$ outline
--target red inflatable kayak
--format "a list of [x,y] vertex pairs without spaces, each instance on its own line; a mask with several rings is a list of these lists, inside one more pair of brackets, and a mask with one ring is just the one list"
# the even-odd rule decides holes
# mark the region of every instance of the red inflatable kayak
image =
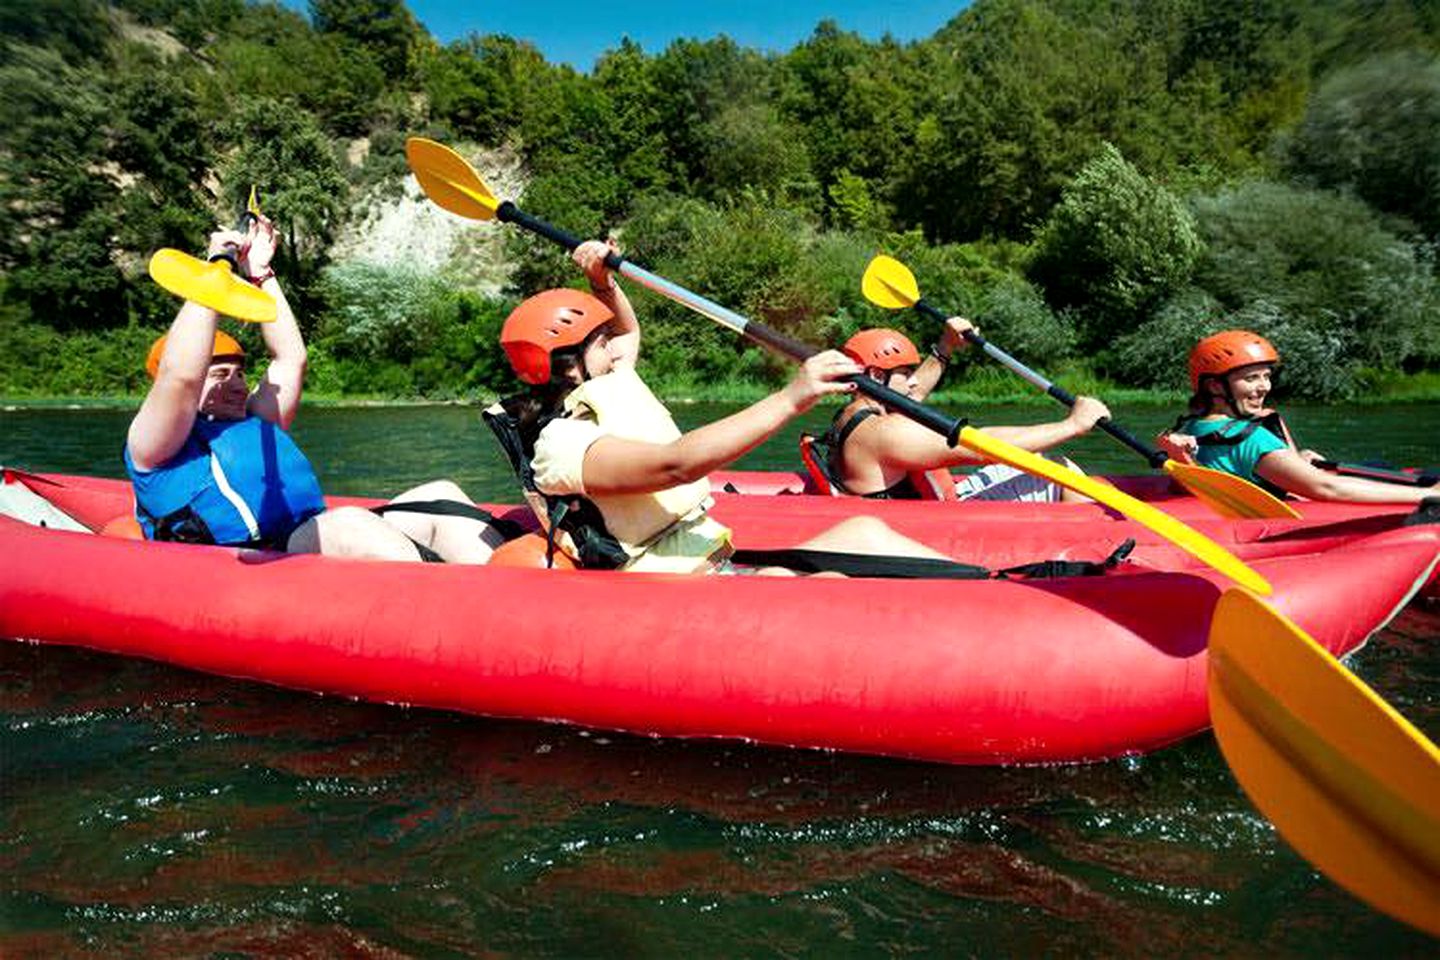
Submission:
[[[1014,519],[937,522],[930,504],[896,504],[887,519],[963,559],[996,567],[1045,558],[1101,559],[1127,536],[1140,541],[1130,560],[1106,576],[1024,581],[963,581],[679,576],[362,562],[117,539],[88,532],[129,509],[128,485],[117,481],[67,477],[38,478],[7,472],[0,499],[0,637],[70,644],[307,690],[498,716],[553,720],[657,735],[724,737],[961,763],[1083,761],[1151,750],[1206,728],[1206,628],[1224,580],[1134,525],[1100,517],[1018,525]],[[1319,525],[1295,521],[1216,521],[1202,526],[1273,583],[1275,605],[1336,654],[1353,650],[1395,614],[1430,575],[1440,554],[1440,529],[1381,516]],[[784,497],[729,497],[718,509],[744,547],[791,544],[826,524],[824,514],[847,503],[810,498],[804,511]]]

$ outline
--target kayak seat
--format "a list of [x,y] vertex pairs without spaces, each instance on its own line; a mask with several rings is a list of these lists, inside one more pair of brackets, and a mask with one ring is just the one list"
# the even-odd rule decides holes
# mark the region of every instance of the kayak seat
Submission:
[[799,447],[801,459],[804,465],[811,485],[815,493],[826,496],[842,496],[838,486],[829,475],[825,456],[817,448],[817,437],[811,434],[802,432],[799,439]]
[[141,540],[145,539],[144,535],[137,520],[133,514],[127,513],[113,518],[104,524],[98,532],[100,535],[114,538],[123,539]]
[[488,562],[490,566],[498,566],[572,570],[576,569],[574,561],[562,551],[556,549],[553,554],[553,563],[547,562],[548,545],[546,536],[542,532],[536,531],[511,539],[495,550]]

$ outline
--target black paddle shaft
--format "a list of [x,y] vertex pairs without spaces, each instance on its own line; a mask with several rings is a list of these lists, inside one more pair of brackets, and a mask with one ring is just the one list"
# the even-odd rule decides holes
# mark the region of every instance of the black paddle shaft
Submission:
[[[1050,381],[989,342],[975,330],[967,330],[964,335],[967,341],[982,349],[985,353],[1069,408],[1073,408],[1077,398],[1062,387]],[[1097,420],[1097,426],[1142,456],[1152,468],[1158,468],[1169,459],[1164,452],[1150,447],[1108,417]],[[917,300],[914,306],[923,313],[943,324],[948,318],[945,314],[924,300]]]
[[[222,260],[229,262],[233,273],[237,276],[243,276],[238,257],[238,251],[228,247],[219,253],[209,257],[209,262],[214,262]],[[251,226],[258,218],[247,208],[241,212],[238,218],[235,231],[242,234],[247,233]]]
[[[612,250],[605,258],[606,265],[617,272],[622,270],[658,292],[670,296],[784,356],[803,362],[815,354],[817,350],[753,320],[741,317],[635,265]],[[969,423],[918,402],[862,374],[857,374],[843,379],[856,385],[858,390],[915,422],[943,436],[951,447],[958,445],[960,433]],[[507,199],[496,208],[496,219],[513,224],[546,238],[572,252],[583,242],[577,237],[525,212]]]

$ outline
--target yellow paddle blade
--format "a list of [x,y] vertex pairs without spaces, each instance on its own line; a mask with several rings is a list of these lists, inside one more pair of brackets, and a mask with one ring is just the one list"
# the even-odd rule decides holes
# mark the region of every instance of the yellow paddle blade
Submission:
[[261,214],[258,198],[256,185],[252,184],[246,206],[247,212],[258,218]]
[[1217,604],[1210,631],[1208,688],[1212,722],[1224,757],[1253,803],[1301,855],[1341,886],[1379,910],[1440,937],[1440,750],[1297,626],[1259,599],[1232,587]]
[[867,267],[862,278],[862,291],[865,297],[876,305],[890,309],[898,309],[914,306],[920,299],[919,288],[912,273],[902,262],[880,253],[874,257]]
[[1303,516],[1285,502],[1275,497],[1257,485],[1226,472],[1168,459],[1163,465],[1164,471],[1189,492],[1204,502],[1222,517],[1242,519],[1251,518],[1282,518],[1299,519]]
[[493,218],[500,204],[483,181],[466,160],[453,150],[437,142],[413,136],[406,141],[406,155],[408,164],[426,195],[440,207],[458,215],[473,219],[488,220]]
[[1266,580],[1222,546],[1173,517],[1113,487],[1010,444],[987,435],[972,427],[964,427],[960,433],[957,442],[991,459],[1008,464],[1026,472],[1044,478],[1108,506],[1160,535],[1236,583],[1268,596],[1273,590]]
[[277,309],[275,300],[267,293],[234,275],[227,260],[208,262],[177,250],[166,248],[156,251],[149,263],[149,274],[155,282],[173,294],[210,308],[223,315],[247,322],[270,322],[276,319]]

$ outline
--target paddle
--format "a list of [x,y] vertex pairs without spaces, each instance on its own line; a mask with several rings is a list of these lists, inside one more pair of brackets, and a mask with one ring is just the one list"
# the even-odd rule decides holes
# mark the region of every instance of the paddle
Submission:
[[[210,258],[208,262],[171,248],[161,248],[149,260],[148,272],[154,281],[168,291],[184,299],[203,305],[224,315],[248,322],[273,322],[276,317],[276,303],[270,295],[238,276],[239,268],[237,256],[233,251],[226,250]],[[242,214],[236,229],[244,233],[259,210],[253,185],[246,209]]]
[[1213,727],[1224,757],[1249,797],[1301,855],[1352,894],[1390,915],[1440,937],[1440,750],[1297,626],[1253,595],[1232,587],[1218,601],[1210,629],[1208,690]]
[[1433,487],[1440,481],[1440,475],[1430,471],[1412,473],[1361,464],[1339,463],[1323,459],[1313,462],[1313,467],[1345,475],[1383,482],[1419,487]]
[[[851,378],[859,390],[945,437],[951,445],[961,444],[989,458],[1045,478],[1101,502],[1159,534],[1229,578],[1267,595],[1271,592],[1267,582],[1223,547],[1164,513],[1112,487],[989,436],[936,409],[916,402],[862,375]],[[448,147],[423,138],[409,138],[406,147],[407,160],[424,192],[441,207],[467,218],[511,222],[573,251],[579,244],[579,239],[518,209],[511,201],[498,201],[467,161]],[[606,257],[607,266],[642,285],[795,360],[804,361],[817,351],[647,271],[613,252]]]
[[[1224,472],[1171,460],[1161,451],[1149,447],[1107,417],[1096,422],[1101,429],[1141,455],[1152,468],[1160,468],[1222,516],[1234,518],[1298,518],[1300,513],[1251,482]],[[925,315],[943,323],[947,316],[921,298],[914,276],[903,263],[885,255],[877,255],[867,267],[862,280],[862,292],[871,302],[888,309],[913,308]],[[966,339],[1012,371],[1067,407],[1074,407],[1074,396],[971,330],[965,333]]]

